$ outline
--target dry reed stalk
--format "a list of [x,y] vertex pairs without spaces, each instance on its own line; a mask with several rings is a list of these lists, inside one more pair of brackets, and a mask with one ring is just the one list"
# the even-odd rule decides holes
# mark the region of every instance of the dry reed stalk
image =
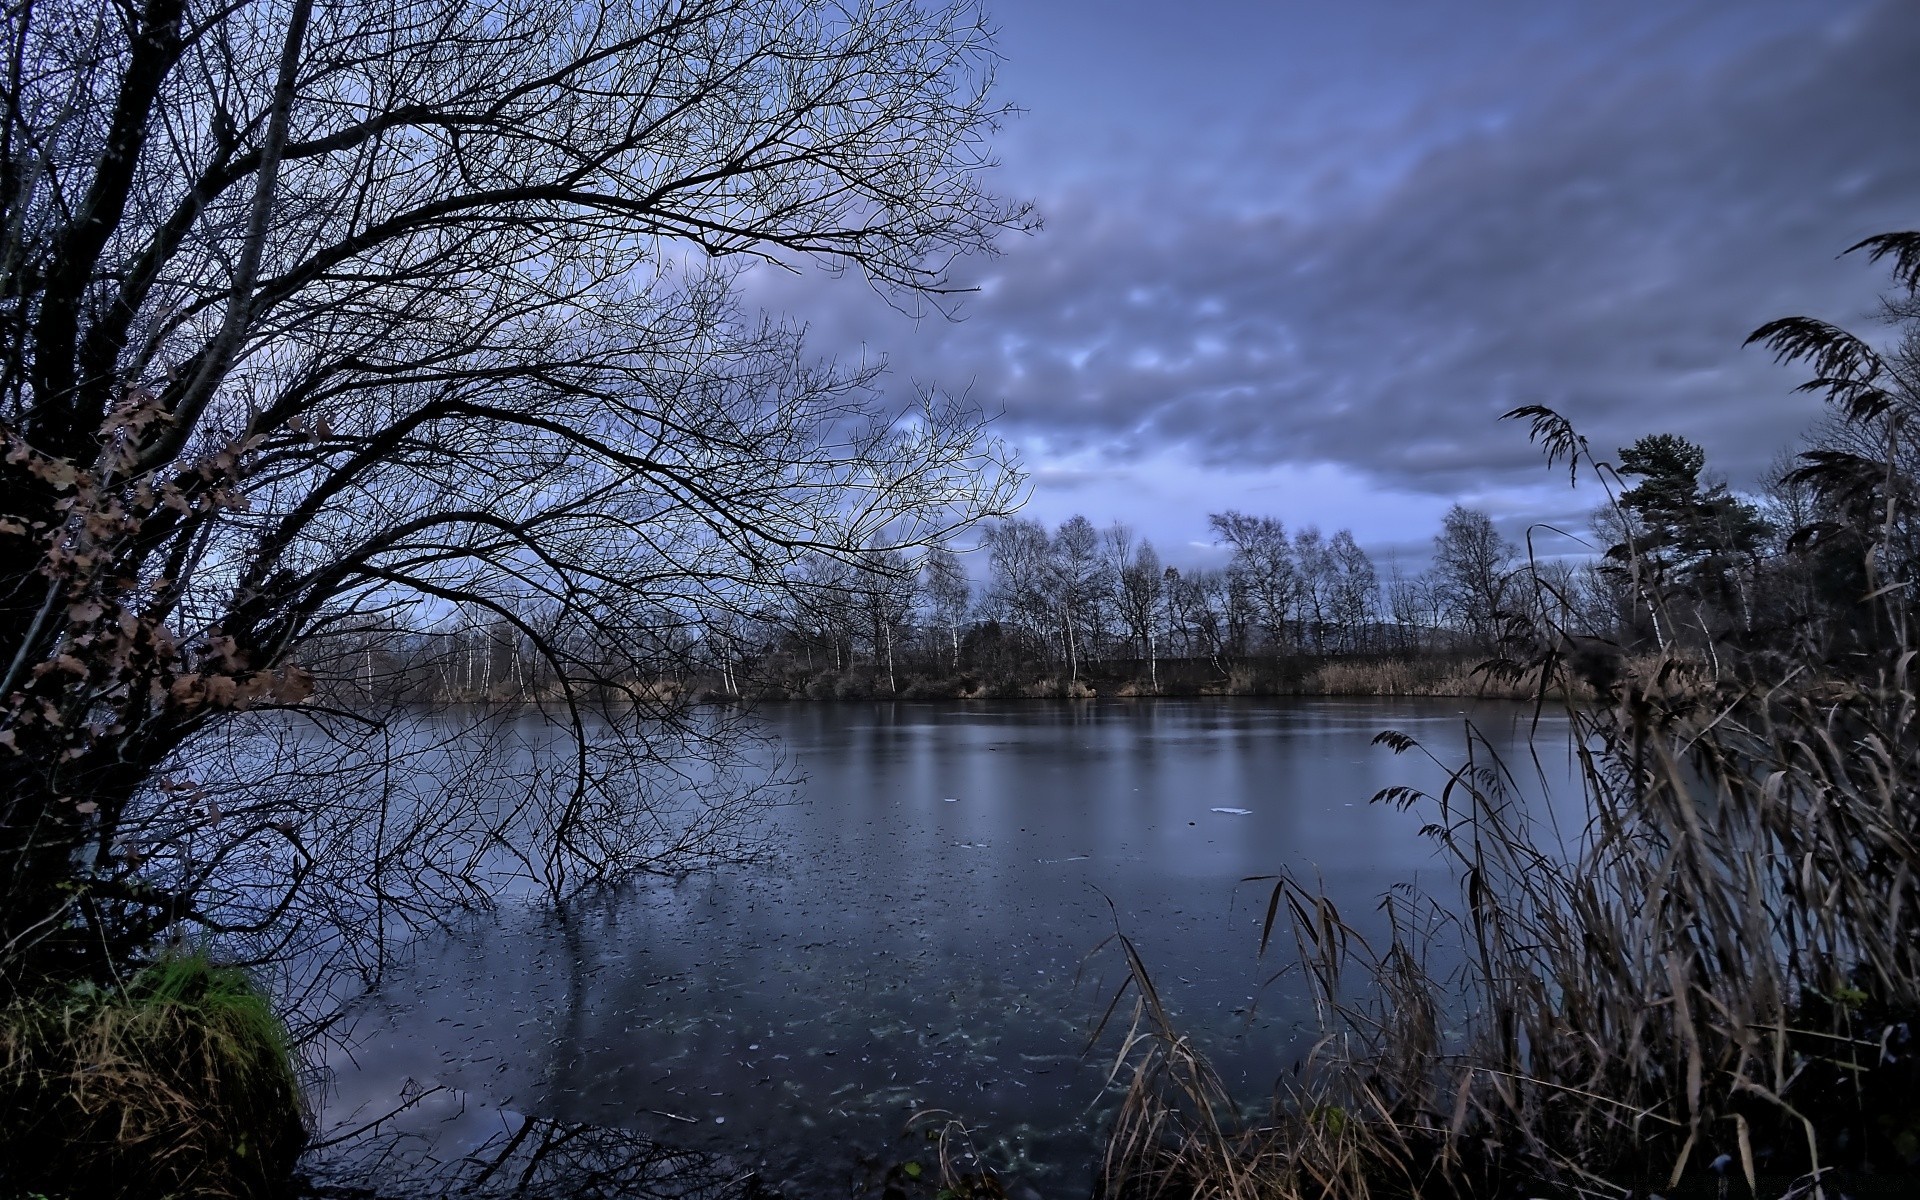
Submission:
[[[1649,655],[1569,653],[1583,641],[1539,618],[1512,621],[1505,656],[1483,672],[1564,717],[1585,806],[1584,825],[1565,834],[1530,821],[1514,770],[1469,723],[1467,756],[1433,794],[1389,787],[1374,799],[1426,814],[1426,831],[1461,883],[1459,902],[1389,900],[1390,934],[1372,946],[1319,893],[1286,876],[1273,881],[1262,951],[1283,917],[1324,1033],[1267,1120],[1243,1127],[1217,1118],[1231,1109],[1195,1051],[1173,1029],[1137,957],[1126,947],[1136,1018],[1121,1051],[1134,1070],[1103,1173],[1107,1195],[1337,1200],[1554,1195],[1623,1197],[1737,1183],[1744,1194],[1831,1197],[1836,1166],[1911,1170],[1920,1153],[1920,757],[1919,708],[1904,634],[1878,659],[1834,661],[1668,648]],[[1389,732],[1376,739],[1398,753],[1423,752],[1412,738]],[[1444,974],[1428,968],[1437,945],[1460,966]],[[1550,426],[1549,441],[1585,452],[1569,432]]]

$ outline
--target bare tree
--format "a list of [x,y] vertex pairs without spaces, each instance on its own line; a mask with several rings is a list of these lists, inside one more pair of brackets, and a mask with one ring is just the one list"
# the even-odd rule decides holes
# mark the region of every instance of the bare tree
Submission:
[[1519,553],[1516,547],[1496,530],[1488,513],[1455,503],[1444,516],[1442,532],[1435,538],[1434,572],[1447,613],[1477,646],[1486,647],[1493,643],[1498,617],[1507,602]]
[[1310,643],[1317,652],[1326,649],[1327,635],[1339,582],[1339,566],[1325,538],[1316,526],[1307,526],[1295,530],[1292,551],[1296,579],[1302,643]]
[[[967,1],[681,0],[572,4],[406,0],[392,6],[314,6],[310,0],[142,0],[112,11],[56,0],[12,10],[0,142],[0,437],[0,956],[8,982],[92,971],[181,923],[272,941],[304,903],[369,936],[524,873],[555,890],[673,860],[715,827],[696,811],[675,827],[653,802],[715,794],[725,772],[675,768],[693,733],[727,724],[678,721],[658,683],[697,639],[700,612],[759,609],[761,591],[807,554],[847,558],[921,546],[1010,505],[1010,477],[972,410],[931,394],[903,413],[875,392],[875,373],[810,362],[794,333],[738,311],[728,262],[854,269],[908,303],[948,292],[947,265],[1028,218],[982,192],[991,56],[980,16]],[[302,702],[328,666],[307,649],[400,612],[422,629],[464,614],[506,623],[558,683],[538,756],[498,758],[526,778],[516,805],[479,798],[480,775],[422,771],[393,786],[408,738],[478,762],[493,753],[459,737]],[[281,786],[325,757],[366,786]],[[299,734],[264,710],[288,706],[318,727]]]
[[1431,579],[1425,574],[1409,576],[1403,573],[1396,558],[1390,560],[1386,596],[1388,613],[1395,627],[1399,650],[1418,654],[1426,648],[1426,630],[1432,629],[1438,622],[1437,606],[1432,601]]
[[867,556],[859,563],[856,584],[859,606],[867,627],[869,646],[876,669],[884,666],[890,692],[897,692],[896,651],[912,612],[918,589],[917,573],[904,555],[896,550]]
[[1300,600],[1302,583],[1283,522],[1275,518],[1250,516],[1231,510],[1209,516],[1210,527],[1233,552],[1228,571],[1238,591],[1252,611],[1252,619],[1262,628],[1269,650],[1276,650],[1288,640],[1288,629]]
[[1018,517],[995,523],[987,532],[985,543],[989,551],[989,579],[980,603],[983,616],[999,622],[1037,656],[1050,657],[1057,612],[1053,575],[1049,563],[1049,536],[1039,521]]
[[[791,636],[802,645],[810,670],[826,668],[839,671],[850,665],[856,621],[853,565],[834,557],[815,553],[801,563],[787,589],[787,623]],[[813,657],[817,648],[822,660],[816,663]]]
[[1347,529],[1340,529],[1329,542],[1329,555],[1336,572],[1331,590],[1330,609],[1337,627],[1341,632],[1344,650],[1365,649],[1372,639],[1372,626],[1378,611],[1380,587],[1376,570],[1370,558]]
[[1157,667],[1159,647],[1157,634],[1162,608],[1162,597],[1170,578],[1150,540],[1133,547],[1130,530],[1116,522],[1108,531],[1107,538],[1118,611],[1130,639],[1148,661],[1150,686],[1157,691],[1159,685]]
[[925,580],[919,592],[928,604],[928,617],[931,625],[942,631],[949,647],[948,670],[959,670],[960,648],[960,627],[967,619],[972,603],[972,588],[957,556],[946,547],[936,546],[928,550],[924,564]]
[[1096,651],[1101,618],[1100,605],[1110,586],[1108,565],[1099,554],[1099,536],[1089,519],[1077,514],[1062,522],[1049,543],[1047,564],[1067,657],[1070,682],[1077,682],[1082,657]]

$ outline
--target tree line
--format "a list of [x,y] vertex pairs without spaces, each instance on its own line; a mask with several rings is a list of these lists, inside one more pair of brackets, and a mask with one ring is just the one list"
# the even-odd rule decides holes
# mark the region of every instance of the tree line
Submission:
[[[986,569],[969,571],[960,554],[936,545],[914,561],[893,552],[854,562],[811,560],[779,603],[695,634],[724,691],[832,695],[852,678],[853,693],[897,694],[936,679],[1053,677],[1068,695],[1090,674],[1159,689],[1163,662],[1201,663],[1216,676],[1263,657],[1454,656],[1487,659],[1551,626],[1568,639],[1569,652],[1605,660],[1668,650],[1692,654],[1716,668],[1819,630],[1822,652],[1876,647],[1898,623],[1859,598],[1912,577],[1920,551],[1910,512],[1920,466],[1891,405],[1858,421],[1841,413],[1811,427],[1797,447],[1780,451],[1749,495],[1708,469],[1704,447],[1672,432],[1645,435],[1598,464],[1607,495],[1578,535],[1584,551],[1545,558],[1500,532],[1489,512],[1457,503],[1444,514],[1425,569],[1379,568],[1351,534],[1232,510],[1209,515],[1207,528],[1229,557],[1220,568],[1180,569],[1122,522],[1100,527],[1078,514],[1053,527],[1019,516],[989,524],[978,548]],[[1872,369],[1890,384],[1912,369],[1915,315],[1895,310],[1906,348]],[[1791,358],[1790,326],[1775,325],[1758,336]]]
[[[936,545],[915,556],[888,548],[854,556],[809,555],[755,603],[663,613],[643,624],[665,644],[647,660],[678,664],[678,673],[649,682],[734,695],[813,696],[905,694],[1051,679],[1069,694],[1091,677],[1123,677],[1154,691],[1168,662],[1219,677],[1248,659],[1361,655],[1462,655],[1490,651],[1509,606],[1530,593],[1516,586],[1523,558],[1486,511],[1455,504],[1434,537],[1431,566],[1410,574],[1391,563],[1384,574],[1347,528],[1326,536],[1318,527],[1232,510],[1209,515],[1207,526],[1228,557],[1221,567],[1184,569],[1165,563],[1154,545],[1121,522],[1099,527],[1082,514],[1051,527],[1018,515],[987,524],[978,546],[966,552]],[[560,612],[529,606],[513,619],[471,619],[424,628],[366,625],[330,646],[323,686],[344,700],[405,697],[415,701],[496,701],[540,696],[556,684],[536,645],[565,636],[550,626]],[[1564,570],[1565,580],[1592,591],[1592,571]]]
[[[1903,538],[1911,454],[1896,436],[1894,471],[1856,453],[1880,436],[1839,418],[1812,427],[1796,453],[1782,449],[1753,494],[1740,494],[1707,468],[1704,448],[1671,432],[1644,436],[1600,463],[1609,495],[1578,534],[1585,551],[1543,558],[1501,532],[1488,511],[1456,503],[1443,516],[1424,569],[1381,568],[1351,534],[1233,510],[1208,515],[1207,529],[1228,560],[1216,568],[1174,567],[1130,527],[1074,515],[1053,526],[1017,514],[984,524],[978,545],[962,552],[938,543],[915,554],[889,547],[801,557],[756,597],[659,611],[641,624],[659,644],[643,658],[675,668],[646,683],[713,694],[785,697],[988,694],[1051,679],[1058,694],[1073,694],[1094,680],[1152,694],[1171,662],[1183,686],[1226,678],[1237,665],[1259,660],[1366,656],[1488,658],[1516,631],[1550,623],[1604,658],[1679,647],[1711,661],[1813,628],[1859,634],[1854,594],[1867,585],[1861,523],[1886,510],[1884,479],[1894,479],[1896,532]],[[512,620],[483,618],[416,628],[368,624],[331,651],[330,683],[345,697],[404,696],[416,702],[527,699],[556,685],[537,643],[563,639],[556,610],[527,606]]]

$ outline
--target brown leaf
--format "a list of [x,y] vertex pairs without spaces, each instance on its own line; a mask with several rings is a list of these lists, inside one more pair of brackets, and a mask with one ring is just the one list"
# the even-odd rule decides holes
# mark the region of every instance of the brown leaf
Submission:
[[207,654],[209,659],[226,669],[233,670],[241,668],[245,665],[233,638],[224,634],[212,634],[207,641]]
[[105,610],[100,604],[94,601],[84,601],[68,607],[68,615],[70,620],[78,624],[89,624],[99,619]]
[[64,490],[74,484],[80,477],[80,472],[68,461],[61,459],[34,459],[29,462],[28,470],[35,476],[51,485],[57,490]]
[[289,664],[284,670],[276,686],[274,693],[276,700],[282,703],[291,704],[302,702],[312,695],[314,680],[312,672],[296,664]]

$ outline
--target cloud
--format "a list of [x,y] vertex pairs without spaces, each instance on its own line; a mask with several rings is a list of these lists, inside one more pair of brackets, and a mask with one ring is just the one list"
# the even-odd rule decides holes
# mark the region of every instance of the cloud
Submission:
[[[1262,211],[1209,196],[1203,170],[1125,170],[1042,193],[1047,230],[970,269],[984,286],[957,323],[932,318],[911,326],[855,287],[754,280],[755,299],[805,314],[821,349],[886,351],[898,377],[964,391],[1006,414],[1001,428],[1036,450],[1038,466],[1073,456],[1057,482],[1086,490],[1089,454],[1109,464],[1189,462],[1238,471],[1326,463],[1392,491],[1444,496],[1538,484],[1542,465],[1519,429],[1494,423],[1504,409],[1541,402],[1565,411],[1604,452],[1649,431],[1676,431],[1705,443],[1713,465],[1743,481],[1817,415],[1788,374],[1739,343],[1761,321],[1800,310],[1854,322],[1868,313],[1879,276],[1863,262],[1833,256],[1862,235],[1920,223],[1920,147],[1902,126],[1920,107],[1920,7],[1892,0],[1816,30],[1752,40],[1718,58],[1611,62],[1561,80],[1533,79],[1479,118],[1371,135],[1352,171],[1303,188],[1282,156],[1269,163],[1277,194],[1314,199]],[[1322,145],[1305,159],[1338,163],[1340,145]]]

